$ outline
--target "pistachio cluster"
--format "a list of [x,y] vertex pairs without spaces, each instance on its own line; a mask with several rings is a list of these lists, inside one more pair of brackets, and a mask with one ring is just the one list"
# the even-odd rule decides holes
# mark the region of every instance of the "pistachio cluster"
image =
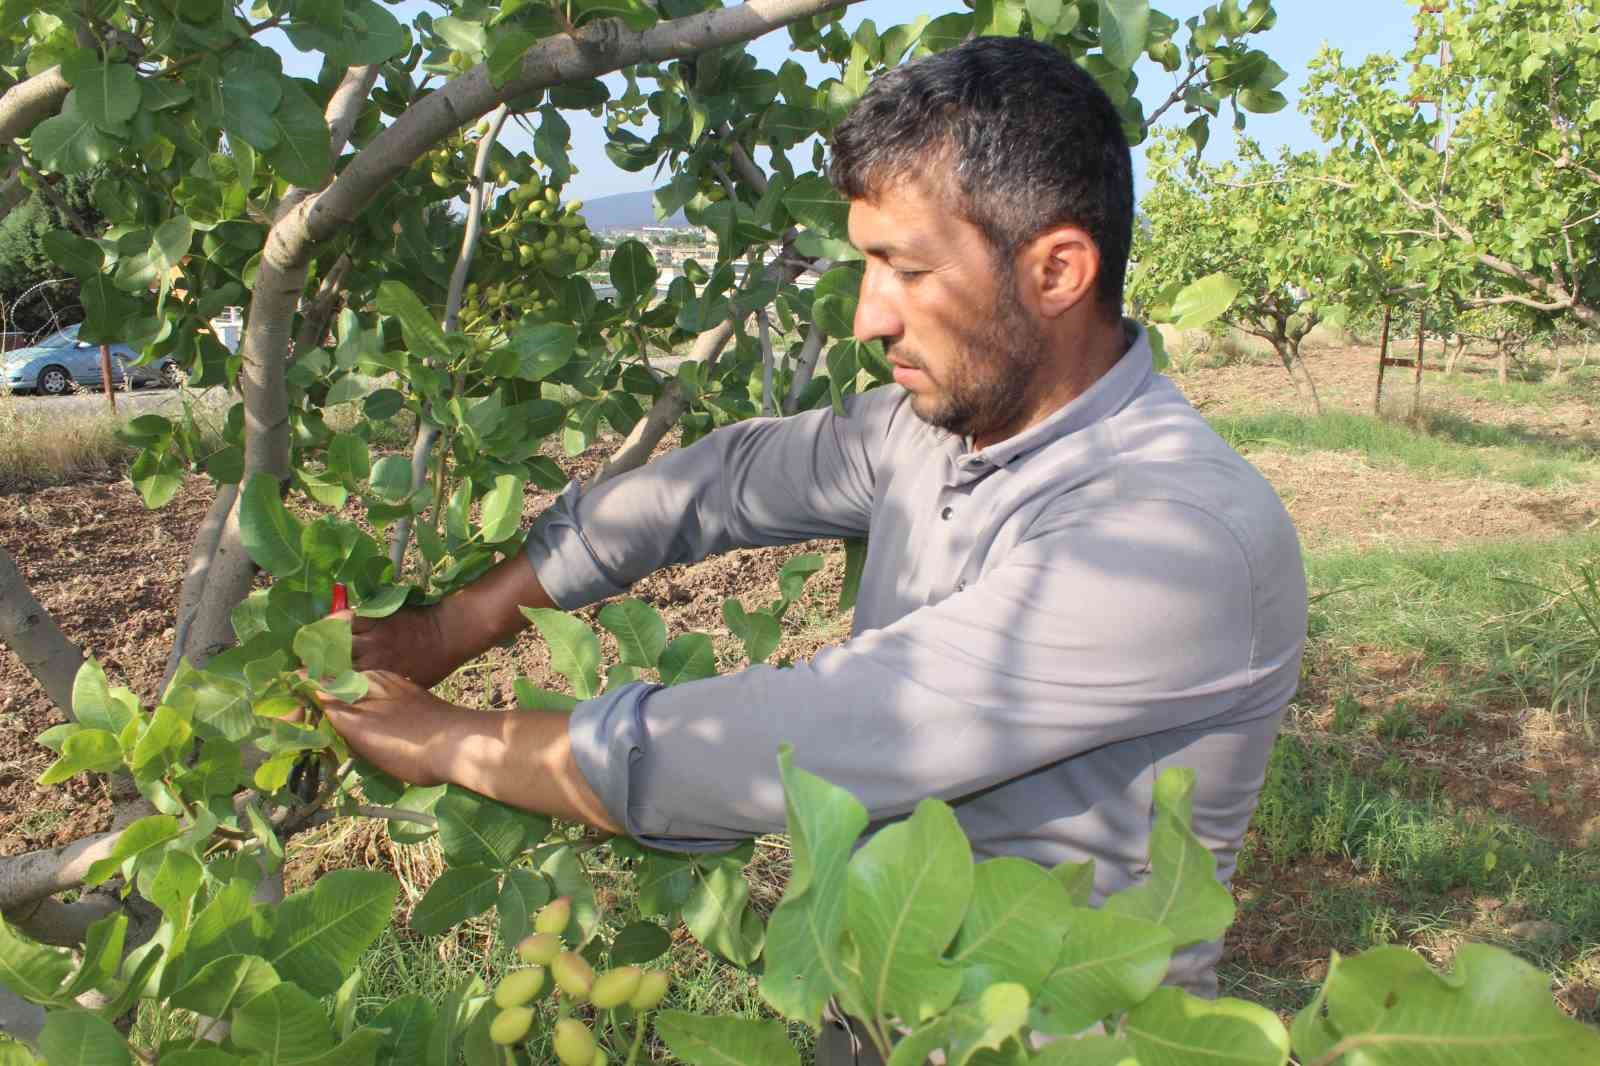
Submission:
[[588,1003],[598,1010],[614,1010],[625,1007],[640,1013],[656,1009],[668,990],[669,980],[665,972],[644,970],[636,966],[621,966],[597,973],[588,960],[569,947],[566,932],[572,920],[572,899],[564,896],[549,902],[535,917],[533,933],[517,944],[517,955],[526,966],[508,973],[495,988],[493,999],[497,1012],[490,1027],[491,1040],[503,1046],[524,1042],[538,1017],[535,1004],[547,989],[547,974],[558,1000],[558,1015],[553,1034],[553,1049],[561,1066],[607,1066],[609,1060],[590,1025],[569,1013],[573,1005]]

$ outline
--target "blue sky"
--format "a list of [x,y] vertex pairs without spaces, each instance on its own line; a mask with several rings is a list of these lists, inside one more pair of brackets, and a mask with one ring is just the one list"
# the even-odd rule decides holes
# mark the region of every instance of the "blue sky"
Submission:
[[[1298,112],[1299,93],[1304,82],[1307,63],[1324,42],[1342,50],[1349,62],[1374,52],[1402,53],[1411,45],[1413,5],[1400,0],[1346,0],[1338,4],[1314,0],[1277,0],[1278,22],[1272,30],[1255,38],[1256,46],[1265,49],[1290,75],[1280,88],[1290,100],[1289,106],[1275,115],[1249,115],[1246,132],[1271,150],[1280,145],[1304,150],[1317,144],[1305,117]],[[630,174],[615,168],[603,153],[604,135],[601,122],[582,112],[567,115],[572,126],[572,157],[579,170],[570,187],[583,199],[649,188],[650,173]],[[930,5],[901,0],[863,0],[848,9],[844,25],[852,28],[863,19],[872,18],[880,30],[911,20],[923,13],[935,14],[960,9],[956,4]],[[1174,84],[1174,78],[1146,60],[1140,68],[1140,95],[1150,109],[1165,99]],[[754,42],[750,47],[764,67],[775,69],[790,56],[787,33],[780,31]],[[1230,112],[1225,109],[1207,149],[1207,158],[1221,158],[1231,153]],[[1181,21],[1204,10],[1205,0],[1158,0],[1156,7]],[[394,12],[404,21],[420,9],[439,11],[436,5],[406,0]],[[287,71],[313,77],[315,71],[285,52]],[[508,128],[506,143],[515,150],[529,147],[524,133]],[[1142,155],[1136,148],[1136,179],[1142,191]],[[268,42],[285,49],[287,42],[280,37]],[[1180,109],[1173,109],[1168,118],[1178,121]]]

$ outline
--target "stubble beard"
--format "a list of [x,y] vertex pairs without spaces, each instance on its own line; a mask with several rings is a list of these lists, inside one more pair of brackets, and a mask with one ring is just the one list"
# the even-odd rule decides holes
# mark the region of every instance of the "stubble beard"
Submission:
[[[1046,353],[1047,340],[1017,298],[1013,280],[1001,276],[997,286],[997,305],[990,317],[957,337],[956,357],[934,392],[911,396],[912,412],[929,425],[966,438],[993,437],[1024,420],[1027,395]],[[926,371],[915,353],[899,351],[894,356]]]

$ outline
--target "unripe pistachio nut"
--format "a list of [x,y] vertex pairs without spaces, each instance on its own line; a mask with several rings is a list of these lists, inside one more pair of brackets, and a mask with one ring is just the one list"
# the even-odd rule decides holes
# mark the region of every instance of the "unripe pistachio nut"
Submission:
[[605,973],[596,978],[590,993],[590,1000],[597,1008],[610,1009],[623,1005],[631,999],[637,990],[643,973],[637,966],[623,966]]
[[640,978],[639,983],[628,1004],[634,1010],[651,1010],[658,1006],[665,996],[669,986],[669,977],[664,971],[645,971]]
[[575,1018],[566,1018],[557,1022],[554,1033],[553,1046],[557,1057],[562,1066],[591,1066],[597,1046],[593,1033],[583,1022]]
[[534,929],[536,933],[549,933],[560,934],[564,932],[570,923],[572,914],[572,902],[570,897],[562,896],[551,901],[541,908],[534,921]]
[[564,951],[555,958],[550,967],[551,973],[558,988],[567,995],[579,1001],[586,1000],[589,996],[595,979],[593,970],[588,961],[575,952]]
[[522,962],[548,966],[562,950],[560,939],[555,933],[543,933],[526,936],[517,946],[517,955]]
[[534,1008],[521,1006],[502,1010],[491,1023],[489,1033],[491,1040],[498,1045],[510,1045],[518,1042],[525,1038],[531,1028],[535,1015]]
[[545,971],[543,966],[535,965],[527,968],[514,971],[503,978],[495,990],[494,999],[495,1004],[502,1009],[526,1005],[536,998],[543,989],[545,981]]

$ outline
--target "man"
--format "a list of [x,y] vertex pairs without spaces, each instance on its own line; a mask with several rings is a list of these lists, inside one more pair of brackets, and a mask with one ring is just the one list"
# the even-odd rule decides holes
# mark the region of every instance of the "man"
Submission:
[[[791,741],[798,765],[853,792],[880,824],[932,794],[951,802],[979,858],[1017,854],[1045,864],[1093,859],[1098,897],[1134,884],[1145,873],[1155,776],[1174,765],[1196,769],[1195,828],[1230,877],[1282,712],[1296,687],[1307,612],[1303,569],[1294,530],[1271,488],[1216,436],[1153,365],[1145,332],[1119,317],[1133,213],[1129,150],[1112,104],[1085,73],[1050,48],[1026,40],[982,38],[882,76],[834,134],[832,179],[850,201],[849,237],[866,259],[854,333],[882,341],[897,382],[828,411],[740,423],[581,496],[574,485],[533,527],[526,552],[440,604],[359,631],[358,664],[383,669],[359,712],[333,703],[328,716],[357,752],[409,782],[452,781],[500,799],[679,850],[714,849],[785,825],[776,749]],[[871,534],[851,640],[790,669],[760,667],[667,689],[639,683],[582,703],[570,714],[495,714],[448,707],[399,674],[425,686],[524,625],[517,604],[574,608],[617,594],[653,570],[735,547]],[[1168,980],[1213,994],[1217,943],[1180,953]]]

